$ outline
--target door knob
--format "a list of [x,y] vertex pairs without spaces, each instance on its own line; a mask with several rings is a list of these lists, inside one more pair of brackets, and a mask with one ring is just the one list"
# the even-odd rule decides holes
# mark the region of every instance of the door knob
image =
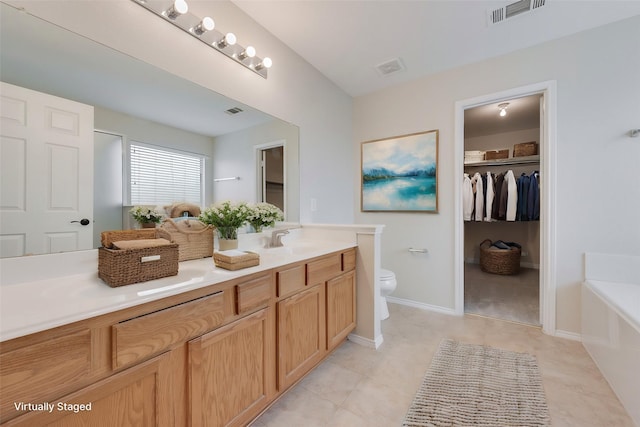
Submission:
[[79,223],[83,226],[89,225],[91,220],[84,218],[79,221],[71,221],[71,223]]

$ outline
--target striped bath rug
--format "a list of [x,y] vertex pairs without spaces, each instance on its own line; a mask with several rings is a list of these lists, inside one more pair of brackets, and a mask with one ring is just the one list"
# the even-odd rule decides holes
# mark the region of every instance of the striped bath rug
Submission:
[[451,340],[443,340],[438,349],[402,425],[407,427],[416,426],[528,426],[550,426],[550,419],[541,378],[536,359],[533,355],[503,350],[486,346],[466,344]]

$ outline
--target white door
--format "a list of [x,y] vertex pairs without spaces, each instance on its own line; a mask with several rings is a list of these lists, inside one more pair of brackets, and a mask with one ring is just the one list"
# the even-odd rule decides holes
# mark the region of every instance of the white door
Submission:
[[93,208],[93,136],[94,118],[93,107],[61,98],[0,82],[0,162],[1,166],[0,197],[0,257],[59,252],[92,248]]

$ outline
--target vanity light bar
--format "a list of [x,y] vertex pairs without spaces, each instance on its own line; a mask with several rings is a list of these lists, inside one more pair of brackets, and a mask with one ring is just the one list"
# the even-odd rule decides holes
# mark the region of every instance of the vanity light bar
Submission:
[[252,46],[244,47],[234,42],[236,38],[233,33],[223,33],[217,30],[213,21],[210,17],[200,18],[189,12],[186,0],[177,0],[173,1],[163,0],[132,0],[132,1],[177,27],[204,43],[213,49],[221,53],[266,79],[272,61],[269,57],[261,58],[255,55],[255,50]]

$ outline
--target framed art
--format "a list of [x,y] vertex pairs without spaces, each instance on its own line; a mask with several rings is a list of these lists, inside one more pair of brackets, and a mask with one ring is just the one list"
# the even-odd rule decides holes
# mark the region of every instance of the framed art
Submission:
[[418,212],[437,213],[438,142],[439,130],[433,130],[424,132],[365,142],[362,143],[361,164],[361,211],[366,212]]

